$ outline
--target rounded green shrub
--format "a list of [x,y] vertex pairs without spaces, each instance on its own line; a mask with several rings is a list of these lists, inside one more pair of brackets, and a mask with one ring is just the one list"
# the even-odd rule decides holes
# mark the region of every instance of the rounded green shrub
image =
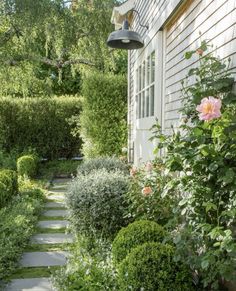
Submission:
[[112,246],[112,251],[114,262],[118,264],[125,259],[127,255],[131,252],[132,249],[144,243],[149,242],[162,242],[166,235],[166,231],[164,230],[162,226],[158,225],[156,222],[147,220],[139,220],[141,221],[136,221],[130,224],[126,227],[121,229],[114,240]]
[[17,174],[15,171],[11,170],[1,170],[0,173],[0,207],[4,207],[9,200],[15,195],[18,193],[18,183]]
[[121,263],[118,268],[118,285],[122,291],[130,290],[137,291],[143,290],[148,291],[170,291],[174,290],[179,291],[185,291],[194,290],[190,271],[188,269],[185,265],[175,262],[173,258],[174,250],[172,246],[154,242],[148,242],[133,249],[127,257]]
[[129,179],[120,172],[117,171],[113,172],[109,172],[102,168],[101,170],[92,172],[88,175],[81,175],[74,180],[66,196],[67,205],[71,210],[71,216],[72,222],[79,231],[88,234],[95,234],[99,236],[113,238],[117,231],[127,223],[123,217],[126,205],[125,202],[124,195],[127,191],[128,187]]
[[91,159],[84,161],[78,168],[78,174],[88,175],[91,171],[96,170],[105,169],[110,172],[110,171],[114,171],[118,170],[126,174],[128,174],[128,166],[123,162],[119,159],[115,157],[98,157],[100,158]]
[[18,157],[17,164],[17,171],[20,176],[32,177],[36,174],[37,166],[37,158],[33,155],[26,155],[19,158]]

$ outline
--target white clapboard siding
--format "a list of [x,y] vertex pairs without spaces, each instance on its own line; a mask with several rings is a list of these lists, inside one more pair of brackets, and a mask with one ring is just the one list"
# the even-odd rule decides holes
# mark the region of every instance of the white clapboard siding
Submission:
[[[196,49],[200,44],[202,40],[206,40],[213,46],[212,50],[216,56],[226,60],[230,57],[231,59],[230,68],[233,70],[236,66],[236,0],[194,0],[192,1],[187,1],[180,10],[179,14],[175,15],[172,21],[167,24],[165,28],[165,48],[164,82],[165,86],[164,91],[164,126],[166,133],[170,132],[171,127],[178,127],[180,116],[179,110],[182,106],[182,102],[181,81],[184,80],[190,68],[198,66],[198,58],[196,56],[190,60],[184,60],[184,52]],[[194,78],[190,78],[188,85],[194,84]]]

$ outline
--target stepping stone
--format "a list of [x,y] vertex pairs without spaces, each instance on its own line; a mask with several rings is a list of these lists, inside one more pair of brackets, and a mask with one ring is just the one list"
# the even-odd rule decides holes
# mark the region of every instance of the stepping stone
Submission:
[[64,228],[69,226],[69,221],[65,220],[51,220],[49,221],[39,221],[38,223],[38,227],[42,228],[46,228],[57,229]]
[[57,251],[53,252],[32,252],[24,253],[20,261],[20,265],[23,267],[40,267],[57,266],[61,266],[66,264],[67,258],[69,255],[69,253],[64,251]]
[[51,182],[55,185],[56,184],[62,184],[65,183],[63,184],[67,183],[66,184],[71,182],[72,180],[72,178],[58,178],[56,179],[55,179]]
[[67,189],[69,185],[67,184],[62,184],[60,185],[54,185],[54,186],[49,189],[51,190],[66,190]]
[[32,279],[15,279],[11,281],[12,282],[8,284],[5,290],[8,291],[50,291],[55,290],[52,285],[49,278],[34,278]]
[[55,244],[68,243],[72,243],[73,241],[73,236],[70,234],[55,233],[51,234],[50,233],[48,234],[38,234],[34,235],[31,239],[31,243],[34,244]]
[[65,196],[61,194],[50,194],[52,195],[48,195],[48,199],[59,201],[61,202],[65,200]]
[[56,207],[54,208],[59,207],[57,208],[61,207],[65,207],[65,204],[62,202],[49,202],[45,204],[45,208],[53,208]]
[[48,211],[44,211],[42,214],[42,216],[53,216],[51,217],[56,216],[54,217],[58,216],[62,216],[64,217],[69,215],[69,211],[67,210],[46,210]]
[[62,193],[63,194],[67,192],[65,189],[50,189],[49,192],[50,195],[51,193],[54,194]]

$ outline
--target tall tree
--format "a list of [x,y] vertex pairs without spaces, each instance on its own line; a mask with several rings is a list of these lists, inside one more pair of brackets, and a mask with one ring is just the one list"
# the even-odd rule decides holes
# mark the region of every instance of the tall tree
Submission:
[[126,54],[124,53],[109,50],[106,45],[106,39],[108,35],[113,28],[110,23],[110,19],[112,8],[115,4],[115,0],[89,0],[68,1],[64,0],[0,0],[0,82],[1,82],[0,95],[32,96],[46,94],[74,94],[78,92],[80,88],[80,76],[81,68],[91,68],[106,71],[112,71],[116,72],[124,70]]

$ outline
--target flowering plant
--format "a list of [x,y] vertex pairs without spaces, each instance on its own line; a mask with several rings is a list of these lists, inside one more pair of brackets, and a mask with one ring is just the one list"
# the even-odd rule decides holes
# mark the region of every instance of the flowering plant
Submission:
[[164,199],[161,198],[161,194],[163,190],[165,184],[169,181],[169,177],[164,174],[164,170],[163,165],[160,159],[156,159],[153,163],[149,162],[139,168],[133,166],[130,171],[131,181],[128,193],[127,192],[126,197],[129,202],[129,206],[127,210],[126,216],[132,220],[137,219],[144,219],[153,220],[163,225],[171,218],[172,214],[171,210],[171,206],[173,202],[171,197],[167,197]]
[[236,275],[236,231],[235,227],[236,221],[236,96],[232,91],[234,81],[229,70],[229,61],[225,63],[207,52],[208,46],[204,41],[199,49],[185,53],[186,60],[197,54],[199,58],[199,66],[191,69],[188,74],[187,78],[183,83],[183,89],[184,105],[181,111],[185,117],[180,126],[180,130],[175,130],[168,136],[164,135],[158,125],[153,127],[155,138],[159,139],[158,149],[165,148],[166,155],[164,161],[165,166],[170,173],[175,173],[176,177],[167,183],[161,197],[165,197],[174,191],[181,194],[179,201],[174,208],[174,212],[179,215],[182,222],[175,226],[176,230],[174,239],[177,249],[176,260],[183,260],[188,263],[197,276],[199,284],[203,284],[202,289],[207,288],[211,290],[220,290],[227,280],[235,280]]

